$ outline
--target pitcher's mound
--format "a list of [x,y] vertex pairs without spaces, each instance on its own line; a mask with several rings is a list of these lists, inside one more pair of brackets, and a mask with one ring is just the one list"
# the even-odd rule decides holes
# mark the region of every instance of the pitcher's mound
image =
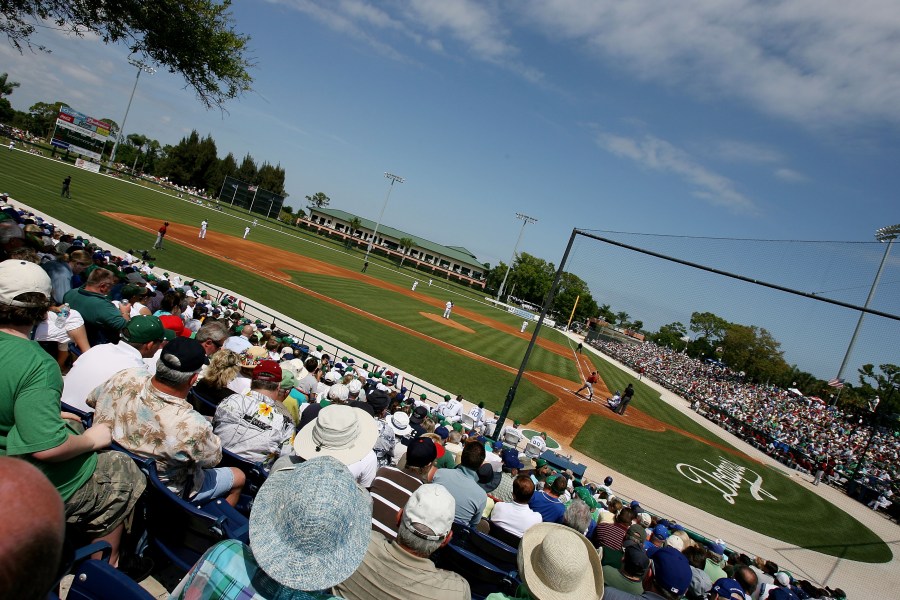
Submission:
[[474,330],[466,326],[456,322],[451,319],[445,319],[441,316],[436,314],[423,312],[419,312],[420,315],[429,319],[468,333],[475,333]]

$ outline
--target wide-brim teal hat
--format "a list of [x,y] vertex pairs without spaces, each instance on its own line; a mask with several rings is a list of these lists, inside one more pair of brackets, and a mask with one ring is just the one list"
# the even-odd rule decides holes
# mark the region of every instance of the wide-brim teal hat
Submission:
[[372,505],[370,497],[357,483],[347,467],[333,457],[323,456],[272,472],[257,494],[250,519],[250,544],[255,559],[268,576],[285,586],[299,591],[315,591],[329,589],[345,580],[356,571],[366,553],[371,533]]

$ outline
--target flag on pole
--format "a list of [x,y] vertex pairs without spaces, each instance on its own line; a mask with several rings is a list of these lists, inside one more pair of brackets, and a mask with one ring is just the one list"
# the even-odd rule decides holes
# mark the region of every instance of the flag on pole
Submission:
[[869,405],[869,409],[870,411],[875,412],[880,402],[880,398],[877,396],[875,396],[874,399],[869,400],[868,405]]
[[251,185],[246,189],[251,192],[256,192],[258,188],[259,187]]
[[840,389],[844,386],[844,380],[839,378],[834,378],[830,380],[829,379],[828,384],[829,386]]

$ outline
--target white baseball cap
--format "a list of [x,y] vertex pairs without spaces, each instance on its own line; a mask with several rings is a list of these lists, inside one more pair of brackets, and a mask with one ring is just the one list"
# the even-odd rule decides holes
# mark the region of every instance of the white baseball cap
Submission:
[[38,265],[29,261],[11,259],[0,262],[0,303],[23,308],[36,308],[44,303],[26,302],[15,300],[17,296],[27,293],[41,293],[48,301],[52,293],[52,285],[49,275]]
[[[455,513],[455,499],[446,488],[439,484],[423,484],[411,496],[404,507],[401,525],[405,527],[418,537],[434,541],[444,540],[451,529]],[[423,531],[415,525],[422,525],[433,533]]]

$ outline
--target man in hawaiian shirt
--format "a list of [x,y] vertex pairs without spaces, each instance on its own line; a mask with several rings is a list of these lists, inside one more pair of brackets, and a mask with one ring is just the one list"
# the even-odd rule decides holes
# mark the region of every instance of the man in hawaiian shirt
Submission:
[[186,398],[207,359],[203,346],[191,338],[179,337],[164,346],[157,363],[155,376],[142,367],[122,370],[88,396],[87,405],[95,409],[94,422],[109,425],[115,441],[131,453],[155,459],[159,477],[173,492],[188,498],[193,502],[201,502],[224,497],[229,504],[236,505],[245,481],[243,472],[235,468],[216,468],[222,457],[221,444],[210,423],[192,407]]

